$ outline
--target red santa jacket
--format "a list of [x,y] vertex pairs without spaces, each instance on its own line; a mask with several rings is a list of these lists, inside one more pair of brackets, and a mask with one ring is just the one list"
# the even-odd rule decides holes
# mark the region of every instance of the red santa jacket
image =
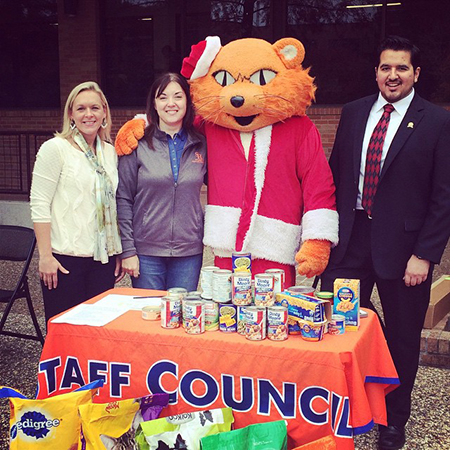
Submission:
[[253,257],[293,265],[301,241],[312,239],[330,240],[335,246],[338,241],[338,215],[336,211],[332,175],[325,157],[318,131],[310,119],[305,116],[292,118],[255,131],[253,135],[247,162],[238,131],[225,128],[207,122],[199,126],[199,119],[196,124],[206,136],[208,156],[208,203],[206,207],[204,244],[212,247],[216,256],[229,257],[232,251],[250,251]]

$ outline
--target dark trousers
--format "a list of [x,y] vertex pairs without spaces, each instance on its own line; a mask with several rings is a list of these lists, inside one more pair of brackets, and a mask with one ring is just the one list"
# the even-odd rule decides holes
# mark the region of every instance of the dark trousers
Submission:
[[46,323],[52,317],[97,295],[105,291],[114,287],[115,278],[114,274],[116,261],[116,256],[110,257],[108,263],[104,264],[89,257],[78,257],[54,254],[55,258],[71,273],[65,274],[58,272],[58,284],[56,289],[49,290],[41,281],[44,303]]
[[333,291],[333,283],[336,278],[346,278],[361,279],[361,306],[375,310],[370,298],[375,283],[380,297],[384,319],[384,331],[387,342],[400,379],[400,386],[386,396],[386,400],[388,419],[388,425],[404,426],[410,416],[411,404],[411,395],[419,362],[421,332],[430,298],[431,279],[433,268],[432,264],[426,282],[414,287],[406,287],[403,278],[388,280],[380,278],[375,272],[372,262],[370,239],[371,231],[371,221],[364,211],[357,211],[350,241],[347,251],[342,261],[336,264],[330,263],[321,278],[321,290]]

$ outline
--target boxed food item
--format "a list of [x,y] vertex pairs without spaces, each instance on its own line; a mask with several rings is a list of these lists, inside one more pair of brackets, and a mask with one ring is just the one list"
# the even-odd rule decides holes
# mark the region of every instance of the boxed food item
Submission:
[[293,295],[285,291],[284,292],[276,294],[276,300],[275,304],[284,306],[288,308],[288,322],[289,334],[301,334],[301,320],[317,323],[322,323],[331,319],[331,305],[329,301],[316,298],[308,295],[300,294]]
[[345,331],[356,331],[359,329],[360,319],[359,308],[360,310],[360,280],[356,279],[345,279],[339,278],[334,281],[334,297],[333,312],[334,314],[343,315],[345,318]]
[[443,275],[432,284],[430,302],[426,315],[424,326],[424,328],[429,329],[433,328],[437,323],[443,319],[450,310],[450,275]]

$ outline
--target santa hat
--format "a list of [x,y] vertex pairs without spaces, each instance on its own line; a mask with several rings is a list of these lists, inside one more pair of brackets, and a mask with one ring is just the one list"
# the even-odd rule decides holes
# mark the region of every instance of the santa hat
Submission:
[[210,67],[221,47],[221,42],[219,36],[208,36],[206,39],[191,47],[191,52],[189,56],[183,59],[181,73],[183,76],[191,81],[204,76],[208,73]]

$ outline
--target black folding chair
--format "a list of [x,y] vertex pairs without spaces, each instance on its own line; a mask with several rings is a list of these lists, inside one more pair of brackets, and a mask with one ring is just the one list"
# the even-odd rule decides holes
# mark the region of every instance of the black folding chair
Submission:
[[[0,288],[0,302],[8,304],[1,315],[0,326],[0,334],[34,340],[44,343],[44,338],[38,323],[32,302],[28,282],[27,272],[32,259],[36,243],[36,239],[33,230],[29,228],[18,226],[0,225],[0,260],[5,261],[22,261],[24,264],[22,271],[13,290],[3,289]],[[37,335],[33,335],[4,330],[5,324],[12,307],[15,301],[25,297]]]

